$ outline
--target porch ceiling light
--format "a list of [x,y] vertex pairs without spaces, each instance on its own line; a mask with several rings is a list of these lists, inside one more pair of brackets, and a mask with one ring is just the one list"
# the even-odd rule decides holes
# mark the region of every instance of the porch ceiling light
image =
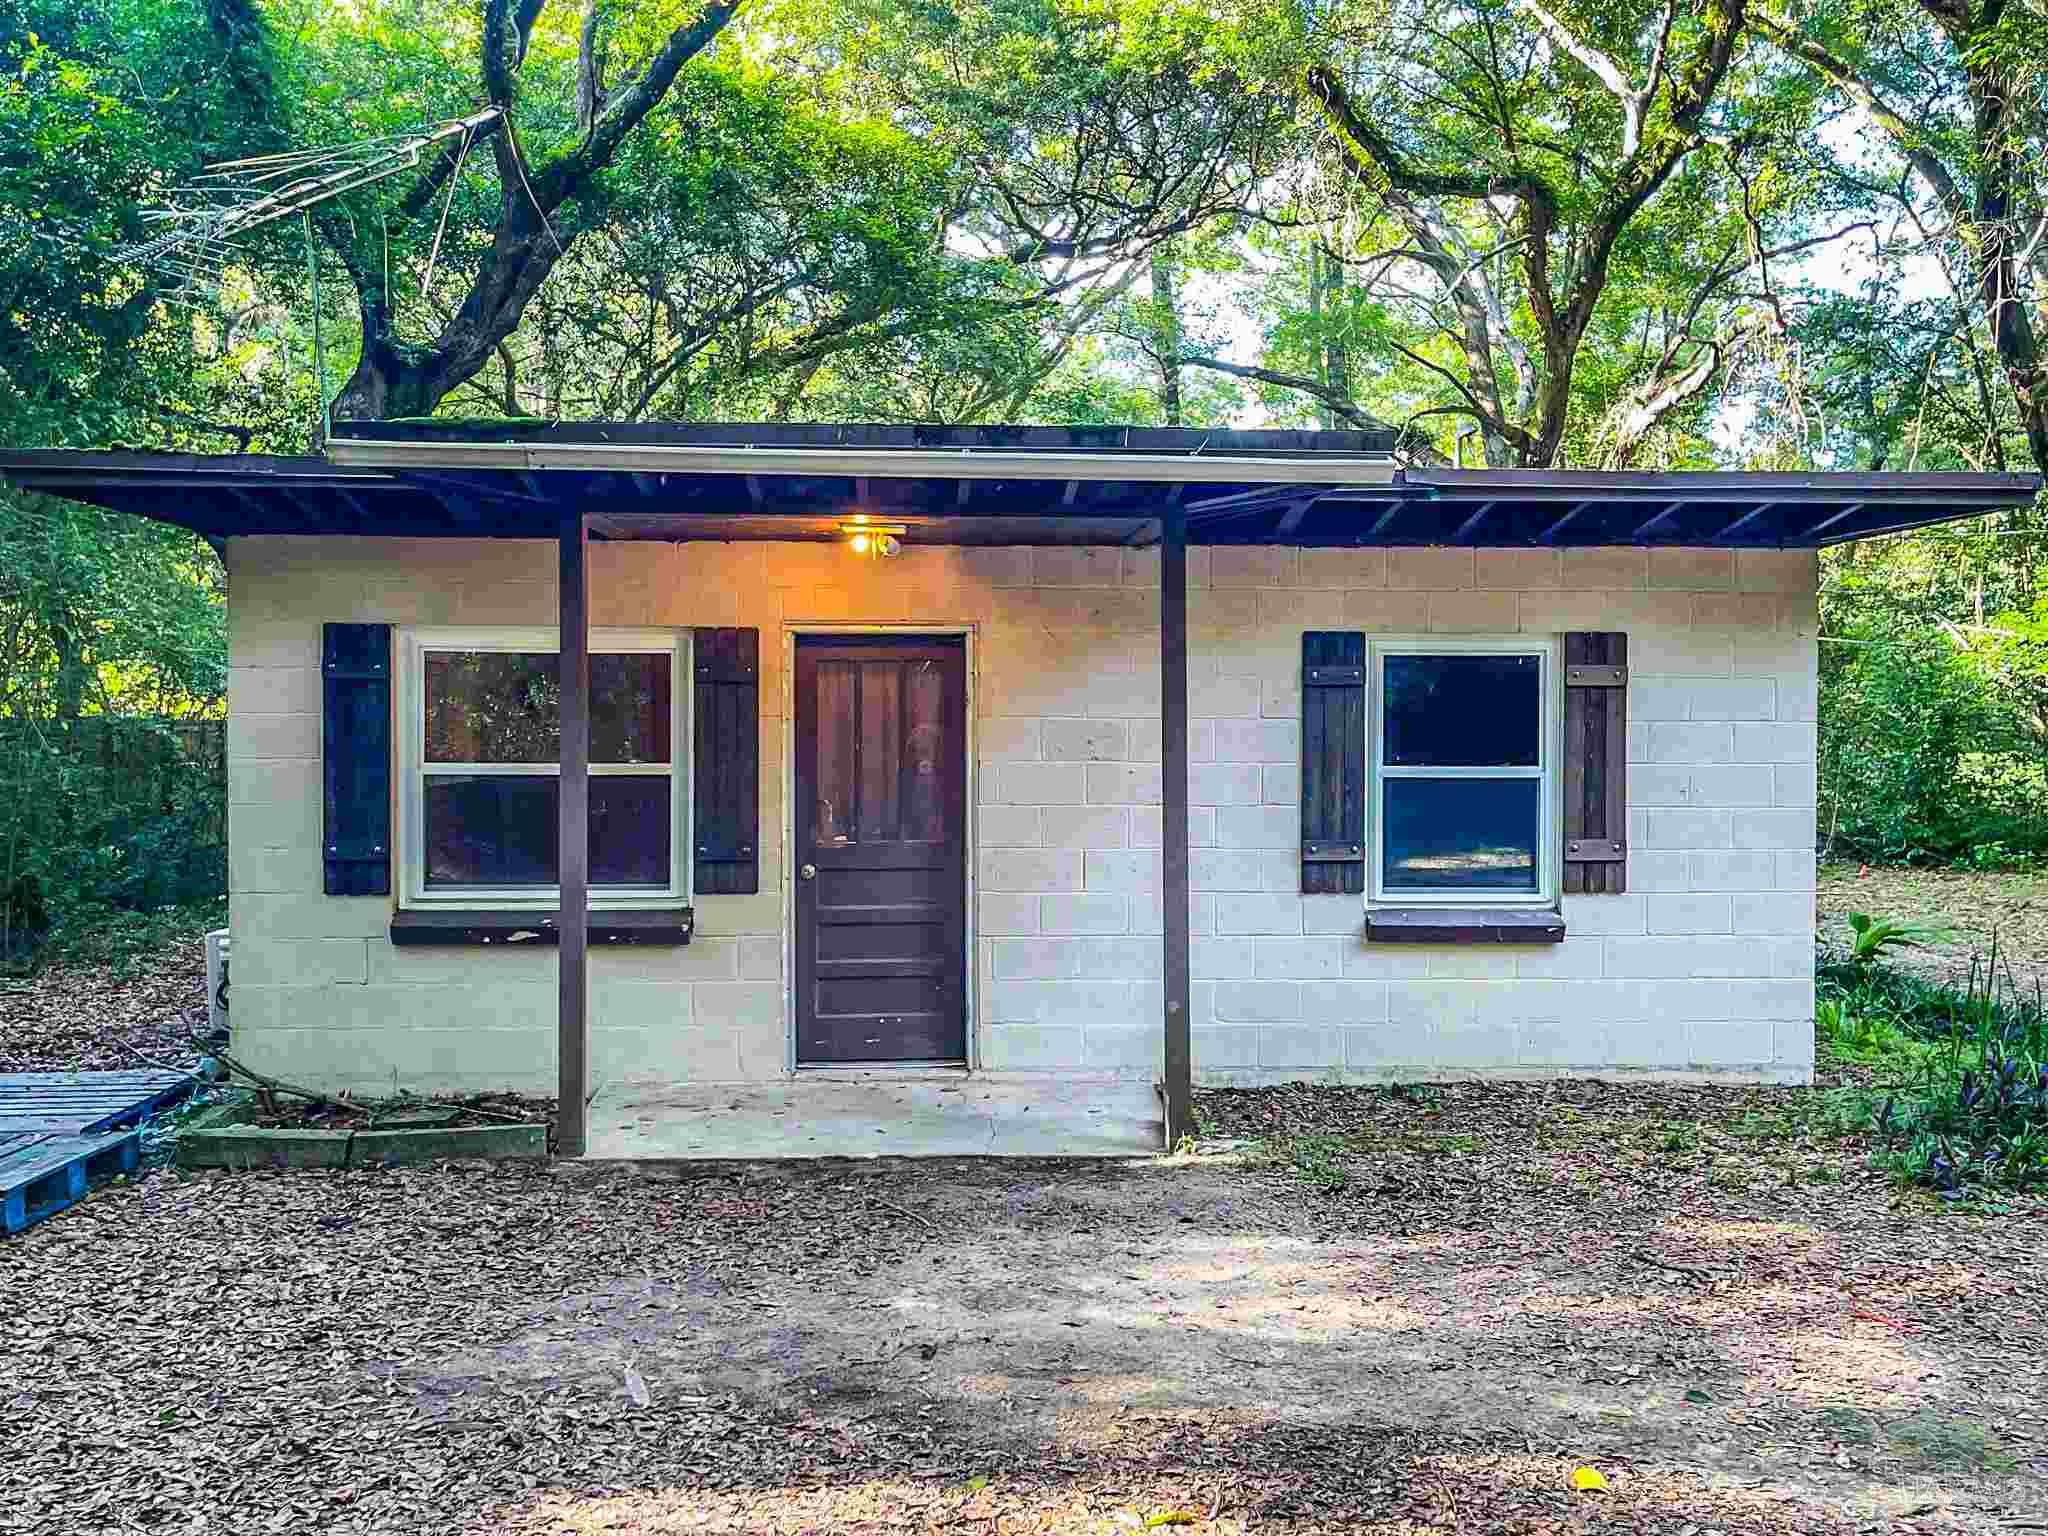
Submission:
[[901,536],[909,532],[906,524],[878,521],[862,513],[839,525],[839,532],[847,537],[850,549],[855,555],[866,558],[892,558],[901,552]]

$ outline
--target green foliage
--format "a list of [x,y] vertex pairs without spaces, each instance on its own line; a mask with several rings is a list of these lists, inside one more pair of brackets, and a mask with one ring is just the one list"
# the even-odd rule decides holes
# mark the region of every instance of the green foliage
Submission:
[[1850,913],[1847,920],[1852,935],[1847,958],[1855,966],[1868,966],[1896,948],[1921,947],[1930,942],[1938,942],[1945,936],[1944,931],[1929,925],[1917,925],[1890,919],[1877,919],[1866,913]]
[[1954,1198],[1979,1186],[2048,1189],[2048,1018],[2041,995],[2024,996],[1999,967],[1996,948],[1959,991],[1876,965],[1848,960],[1826,960],[1819,969],[1817,1024],[1822,1047],[1831,1058],[1878,1070],[1886,1080],[1880,1088],[1854,1093],[1854,1125],[1878,1137],[1877,1163],[1896,1176]]
[[[2043,774],[2042,736],[2028,711],[2027,694],[2013,682],[2018,657],[2032,661],[2037,653],[2013,647],[1995,651],[1953,623],[1940,624],[1867,597],[1850,611],[1850,630],[1821,647],[1820,771],[1822,831],[1831,855],[1894,863],[1956,862],[1982,856],[2020,862],[2048,851],[2048,777]],[[1999,853],[1980,856],[1973,851],[1995,845]]]

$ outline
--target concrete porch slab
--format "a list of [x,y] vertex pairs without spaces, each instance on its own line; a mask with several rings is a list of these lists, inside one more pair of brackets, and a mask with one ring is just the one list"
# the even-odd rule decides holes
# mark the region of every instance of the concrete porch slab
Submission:
[[691,1086],[621,1083],[602,1087],[589,1108],[588,1157],[594,1160],[690,1160],[982,1156],[1005,1157],[1134,1157],[1160,1154],[1164,1136],[1161,1106],[1153,1084],[1108,1078],[994,1077],[958,1073],[831,1073],[804,1073],[777,1083]]

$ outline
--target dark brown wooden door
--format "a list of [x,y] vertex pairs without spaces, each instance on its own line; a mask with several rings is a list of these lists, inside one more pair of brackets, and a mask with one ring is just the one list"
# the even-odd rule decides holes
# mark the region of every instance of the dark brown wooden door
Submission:
[[798,638],[795,676],[796,1058],[799,1065],[965,1061],[965,652],[958,638]]

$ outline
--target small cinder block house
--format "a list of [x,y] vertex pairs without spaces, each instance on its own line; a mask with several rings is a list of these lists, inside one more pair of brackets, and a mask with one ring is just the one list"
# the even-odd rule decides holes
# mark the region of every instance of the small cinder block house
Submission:
[[249,1066],[328,1089],[560,1091],[564,1150],[614,1150],[638,1103],[688,1104],[676,1091],[845,1079],[982,1085],[1019,1103],[1139,1106],[1114,1123],[1134,1147],[1186,1126],[1188,1083],[1622,1071],[1802,1082],[1813,1068],[1817,547],[2030,502],[2037,482],[2015,475],[1613,474],[1406,468],[1370,433],[340,424],[322,459],[13,452],[0,465],[14,485],[175,521],[217,540],[228,567],[234,1049]]

